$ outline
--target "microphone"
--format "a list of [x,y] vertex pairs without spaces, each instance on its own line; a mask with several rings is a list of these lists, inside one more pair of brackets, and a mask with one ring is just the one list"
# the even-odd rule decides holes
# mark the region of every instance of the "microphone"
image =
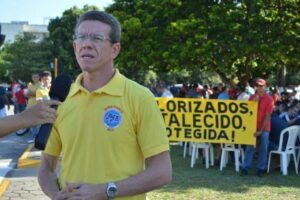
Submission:
[[[49,95],[52,100],[58,100],[62,102],[64,101],[67,96],[69,92],[72,81],[69,75],[64,74],[60,74],[57,78],[54,79],[53,83],[50,88]],[[52,128],[52,124],[51,123],[47,123],[42,125],[41,126],[38,133],[35,138],[35,148],[39,149],[40,150],[44,150]],[[57,106],[52,106],[52,108],[57,108]]]

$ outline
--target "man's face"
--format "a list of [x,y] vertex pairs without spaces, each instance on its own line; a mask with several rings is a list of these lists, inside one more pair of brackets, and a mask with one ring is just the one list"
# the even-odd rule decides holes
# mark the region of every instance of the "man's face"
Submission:
[[44,87],[50,87],[52,78],[50,77],[52,76],[45,76],[41,78],[42,83]]
[[260,84],[256,84],[256,88],[258,93],[264,93],[265,91],[265,87],[267,86]]
[[87,72],[90,73],[103,70],[105,68],[113,66],[113,61],[117,56],[120,50],[120,43],[111,44],[109,34],[111,30],[110,26],[101,22],[93,20],[84,21],[79,25],[77,33],[77,39],[74,40],[73,45],[77,61],[81,68],[83,72]]

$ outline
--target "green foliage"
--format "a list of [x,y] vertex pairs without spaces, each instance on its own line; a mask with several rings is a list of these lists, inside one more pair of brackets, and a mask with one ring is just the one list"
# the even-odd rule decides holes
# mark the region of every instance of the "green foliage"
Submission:
[[[298,71],[300,63],[300,51],[298,47],[300,42],[300,8],[296,0],[277,1],[273,0],[266,1],[262,0],[209,1],[203,0],[194,1],[174,0],[116,0],[105,10],[116,16],[122,24],[122,50],[115,62],[116,67],[127,76],[143,84],[149,84],[149,74],[156,74],[158,79],[163,79],[170,83],[181,82],[197,82],[207,84],[215,83],[220,80],[228,84],[233,84],[246,81],[256,77],[268,78],[281,76],[278,72],[280,68],[286,68],[288,72],[293,74]],[[5,46],[0,55],[0,73],[1,77],[8,74],[16,78],[48,64],[49,60],[59,56],[61,63],[59,72],[65,72],[76,76],[80,71],[73,52],[72,41],[73,30],[77,19],[83,12],[90,10],[97,10],[97,6],[86,6],[82,9],[74,7],[65,11],[62,16],[51,20],[48,27],[49,33],[49,39],[44,47],[43,52],[37,52],[32,56],[34,50],[39,48],[30,43],[21,43],[27,47]],[[27,65],[33,66],[31,70],[23,71]],[[289,76],[293,82],[298,80],[297,76]],[[41,53],[46,61],[35,60],[41,57]],[[276,85],[281,78],[275,79],[274,79]],[[28,64],[34,59],[34,63]],[[17,73],[16,69],[22,70]]]
[[0,56],[0,78],[6,81],[19,79],[25,81],[30,81],[32,72],[40,72],[44,70],[49,70],[49,63],[51,55],[50,48],[50,44],[48,40],[38,41],[32,34],[24,33],[26,34],[17,36],[15,42],[11,44],[6,44],[2,50]]
[[121,22],[123,26],[123,35],[122,42],[123,50],[117,61],[119,67],[128,75],[145,73],[149,70],[153,70],[158,74],[166,74],[183,69],[194,75],[196,71],[199,76],[192,78],[201,81],[204,73],[211,71],[218,74],[225,83],[232,84],[245,81],[258,76],[267,77],[276,72],[280,65],[284,65],[288,67],[299,67],[299,48],[297,48],[299,41],[299,7],[294,0],[280,1],[265,1],[261,0],[251,1],[213,1],[151,0],[147,1],[135,0],[117,0],[106,10],[115,15]]

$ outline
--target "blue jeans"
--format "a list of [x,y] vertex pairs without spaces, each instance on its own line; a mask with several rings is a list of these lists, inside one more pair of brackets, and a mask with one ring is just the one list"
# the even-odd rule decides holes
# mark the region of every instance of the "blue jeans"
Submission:
[[[258,159],[257,162],[257,170],[265,170],[267,165],[268,146],[269,138],[269,133],[268,131],[264,131],[258,138],[257,136],[257,141],[259,145]],[[247,145],[249,146],[246,146],[244,163],[243,168],[243,169],[248,170],[250,169],[255,151],[255,147],[253,146]]]
[[23,112],[26,108],[26,104],[18,104],[17,107],[18,107],[17,110],[18,113]]

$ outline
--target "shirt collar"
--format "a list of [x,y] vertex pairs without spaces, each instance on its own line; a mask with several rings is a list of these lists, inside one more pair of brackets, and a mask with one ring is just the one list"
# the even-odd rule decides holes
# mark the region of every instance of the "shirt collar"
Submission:
[[[116,68],[116,72],[112,78],[107,84],[100,88],[99,88],[91,93],[95,93],[99,94],[104,93],[114,96],[122,96],[124,92],[125,82],[125,78],[122,74],[121,75],[117,69]],[[83,92],[90,93],[86,88],[85,89],[82,85],[83,74],[81,73],[76,79],[76,80],[72,85],[69,95],[71,97],[81,91]]]

